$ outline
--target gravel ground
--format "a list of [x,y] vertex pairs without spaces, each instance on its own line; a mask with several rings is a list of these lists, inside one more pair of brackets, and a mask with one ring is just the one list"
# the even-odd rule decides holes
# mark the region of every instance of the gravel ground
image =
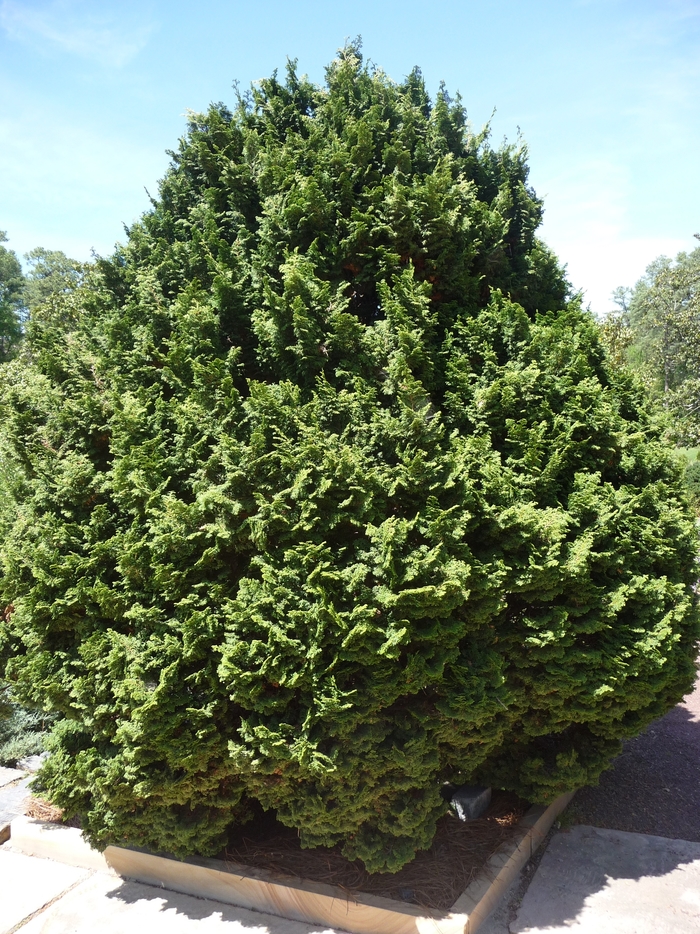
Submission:
[[577,793],[566,814],[565,821],[618,830],[650,834],[696,842],[700,842],[700,677],[693,693],[664,717],[654,723],[640,736],[626,743],[623,751],[610,770],[604,772],[597,787],[584,788]]

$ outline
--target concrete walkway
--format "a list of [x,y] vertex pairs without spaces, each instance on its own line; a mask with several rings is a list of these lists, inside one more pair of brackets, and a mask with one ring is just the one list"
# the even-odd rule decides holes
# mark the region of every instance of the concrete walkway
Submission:
[[108,873],[83,870],[52,861],[14,853],[5,846],[0,847],[0,934],[122,934],[338,934],[330,929],[286,920],[209,900],[196,898],[138,883],[128,882]]
[[700,934],[700,844],[641,834],[579,826],[553,838],[525,895],[515,920],[509,927],[510,934],[534,934],[545,930],[549,934]]
[[[77,868],[50,860],[31,857],[11,850],[11,839],[0,847],[0,934],[161,934],[339,934],[329,928],[291,921],[210,900],[193,897],[138,883],[125,881],[113,874]],[[0,844],[4,840],[2,832],[14,818],[24,813],[24,805],[30,794],[28,785],[33,776],[27,769],[0,768]]]
[[[0,774],[0,828],[9,823],[16,817],[24,813],[24,804],[30,793],[28,786],[32,776],[20,771],[12,769],[0,769],[5,775]],[[14,773],[14,775],[7,775],[7,773]]]

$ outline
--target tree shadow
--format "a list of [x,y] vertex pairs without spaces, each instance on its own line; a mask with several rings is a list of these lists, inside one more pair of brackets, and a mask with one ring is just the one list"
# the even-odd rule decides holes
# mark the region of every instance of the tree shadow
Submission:
[[545,930],[555,934],[570,930],[578,921],[585,930],[615,931],[648,930],[682,933],[700,930],[700,906],[695,898],[687,900],[688,889],[700,887],[700,843],[579,825],[554,836],[523,899],[515,920],[509,927],[511,934]]
[[[511,925],[512,934],[534,927],[553,930],[569,928],[592,898],[610,889],[617,899],[630,899],[628,915],[644,911],[644,890],[653,888],[652,879],[663,880],[664,888],[673,891],[667,880],[677,870],[698,860],[697,880],[700,885],[700,688],[694,694],[652,725],[642,735],[626,743],[623,752],[595,788],[581,789],[570,808],[566,820],[575,826],[555,834],[526,893],[516,919]],[[127,904],[157,898],[161,904],[158,913],[172,911],[195,922],[216,917],[223,922],[234,922],[255,934],[321,934],[329,929],[323,925],[312,925],[140,883],[124,880],[108,896]]]
[[217,901],[188,894],[184,894],[156,886],[125,879],[117,886],[107,893],[107,898],[116,900],[127,905],[159,900],[158,914],[169,912],[193,922],[219,922],[222,932],[229,923],[236,932],[250,931],[250,934],[329,934],[329,925],[314,925],[309,922],[296,921]]

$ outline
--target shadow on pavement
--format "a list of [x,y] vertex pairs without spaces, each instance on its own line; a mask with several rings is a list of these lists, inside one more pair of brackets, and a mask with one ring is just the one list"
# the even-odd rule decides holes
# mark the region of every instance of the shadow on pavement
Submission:
[[552,840],[526,893],[516,919],[510,926],[510,934],[524,934],[529,931],[546,931],[552,934],[574,930],[594,934],[617,934],[629,931],[645,934],[652,931],[667,934],[689,934],[700,931],[700,843],[591,827],[581,825],[556,835]]
[[107,897],[132,906],[145,901],[152,903],[156,899],[161,903],[158,910],[159,915],[170,911],[190,921],[218,921],[224,931],[227,923],[234,925],[236,933],[250,930],[250,934],[329,934],[329,927],[281,918],[213,900],[180,893],[136,882],[124,880],[107,893]]
[[638,737],[627,742],[610,770],[602,774],[599,785],[579,790],[563,819],[565,824],[574,825],[553,837],[509,930],[513,933],[546,930],[551,934],[574,930],[599,934],[618,934],[622,931],[700,933],[700,678],[692,694]]

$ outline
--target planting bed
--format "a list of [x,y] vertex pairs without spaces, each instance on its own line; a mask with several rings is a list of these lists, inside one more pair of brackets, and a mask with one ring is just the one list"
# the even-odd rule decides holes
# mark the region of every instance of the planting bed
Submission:
[[[533,806],[507,833],[507,838],[479,870],[473,869],[471,881],[449,908],[432,908],[414,903],[424,894],[417,868],[412,902],[366,891],[367,878],[356,880],[364,891],[292,875],[292,865],[280,863],[277,870],[232,862],[233,851],[240,859],[242,846],[247,847],[247,860],[262,858],[253,851],[266,843],[238,840],[237,849],[230,849],[228,859],[192,859],[184,861],[111,846],[102,854],[90,849],[77,829],[24,817],[12,821],[11,847],[26,854],[49,858],[95,870],[110,870],[128,879],[302,921],[325,924],[337,930],[366,934],[473,934],[547,834],[549,828],[573,796],[568,793],[547,807]],[[441,859],[441,872],[450,876],[456,853],[444,838],[435,843],[434,860]],[[285,848],[276,844],[279,861]],[[446,892],[434,893],[433,897],[447,898]],[[268,848],[275,839],[274,834],[266,840]],[[426,878],[431,870],[425,865]],[[405,887],[411,887],[404,876]]]
[[337,848],[302,849],[296,831],[277,822],[272,814],[260,811],[252,822],[243,826],[231,840],[223,858],[229,861],[295,877],[338,886],[352,894],[367,893],[419,905],[429,909],[448,910],[498,848],[518,835],[518,824],[528,808],[526,803],[506,792],[494,792],[491,806],[482,818],[464,823],[450,813],[441,819],[432,846],[427,850],[418,852],[414,860],[397,873],[368,873],[360,861],[348,861]]
[[[439,821],[435,838],[430,849],[418,852],[412,861],[397,873],[369,873],[359,860],[350,861],[341,854],[340,847],[302,849],[297,831],[278,822],[272,812],[265,812],[260,808],[251,822],[239,828],[219,858],[223,863],[247,866],[298,879],[338,886],[352,896],[367,893],[417,905],[427,909],[448,910],[501,845],[515,839],[519,834],[519,823],[529,806],[513,794],[496,791],[487,812],[480,819],[463,822],[450,812]],[[25,809],[26,815],[44,822],[63,824],[62,810],[37,798],[31,798]],[[63,826],[80,827],[76,821],[69,821]]]

